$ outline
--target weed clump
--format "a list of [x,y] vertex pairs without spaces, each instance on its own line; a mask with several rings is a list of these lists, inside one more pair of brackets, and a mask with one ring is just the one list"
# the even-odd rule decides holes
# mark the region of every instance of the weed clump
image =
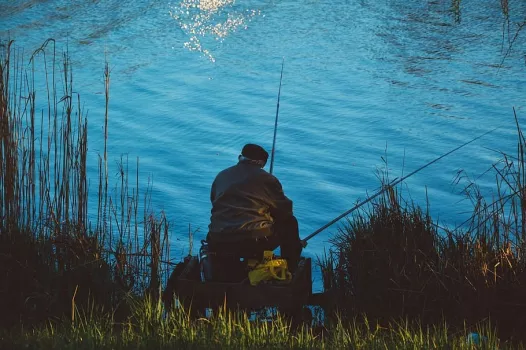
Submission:
[[332,238],[333,247],[330,252],[320,259],[325,290],[329,295],[334,296],[333,309],[337,309],[346,318],[365,314],[370,321],[384,326],[392,320],[411,320],[425,326],[445,323],[455,331],[475,326],[482,320],[490,320],[495,327],[498,335],[506,339],[525,339],[523,331],[526,327],[526,304],[523,299],[526,289],[526,262],[523,257],[525,246],[524,223],[526,207],[524,197],[525,190],[524,147],[526,143],[521,130],[517,123],[519,139],[517,158],[503,154],[502,162],[493,166],[496,172],[498,194],[493,202],[487,203],[474,183],[469,182],[464,191],[475,205],[471,219],[458,229],[450,230],[433,223],[428,212],[411,203],[404,202],[396,188],[391,188],[369,206],[348,219]]

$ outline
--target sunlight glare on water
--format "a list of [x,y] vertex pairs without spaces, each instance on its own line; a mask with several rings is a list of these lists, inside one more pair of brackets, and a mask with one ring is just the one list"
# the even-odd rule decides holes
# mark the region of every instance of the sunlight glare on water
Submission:
[[247,29],[247,24],[253,17],[261,14],[260,10],[251,10],[247,9],[243,12],[235,11],[234,6],[235,0],[185,0],[176,5],[171,6],[170,14],[174,20],[176,20],[182,30],[189,36],[189,40],[184,43],[184,46],[190,50],[200,52],[207,56],[212,62],[216,62],[210,50],[204,47],[201,42],[202,38],[208,35],[213,36],[216,40],[221,41],[229,35],[239,29]]

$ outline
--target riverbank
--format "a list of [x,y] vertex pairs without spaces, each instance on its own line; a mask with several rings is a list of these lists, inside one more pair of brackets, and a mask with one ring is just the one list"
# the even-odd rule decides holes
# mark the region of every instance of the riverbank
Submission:
[[[155,213],[146,205],[152,193],[139,191],[138,173],[129,175],[126,158],[121,157],[118,185],[112,191],[109,184],[107,144],[102,145],[98,160],[98,177],[91,187],[96,189],[97,204],[89,203],[87,168],[87,120],[78,94],[74,88],[69,57],[43,56],[54,51],[54,41],[49,40],[28,59],[46,70],[46,91],[36,91],[32,69],[27,69],[11,46],[6,45],[1,57],[0,116],[1,187],[0,200],[0,307],[2,311],[0,341],[7,347],[79,348],[196,347],[292,347],[296,348],[373,347],[429,348],[470,347],[468,335],[475,331],[489,348],[521,347],[526,319],[523,299],[526,283],[526,265],[523,257],[526,237],[524,148],[526,144],[517,116],[518,151],[516,155],[503,154],[501,162],[494,165],[496,189],[494,198],[489,203],[480,195],[474,182],[465,182],[465,192],[473,204],[471,221],[456,229],[440,228],[424,210],[405,199],[393,188],[347,221],[333,238],[330,251],[320,259],[325,289],[333,297],[323,321],[295,329],[279,317],[271,322],[251,322],[247,316],[221,311],[211,318],[193,319],[179,307],[166,314],[159,296],[173,267],[182,257],[170,258],[170,224],[164,212]],[[106,113],[104,131],[107,143],[111,72],[107,65],[104,72]],[[43,108],[35,103],[37,94],[47,96],[47,106]],[[88,214],[88,208],[96,208],[96,214]],[[385,186],[390,179],[382,178]]]

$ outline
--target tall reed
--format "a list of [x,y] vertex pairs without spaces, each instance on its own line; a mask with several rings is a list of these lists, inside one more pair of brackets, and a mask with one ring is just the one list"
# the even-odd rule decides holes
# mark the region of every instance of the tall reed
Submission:
[[[11,314],[1,320],[7,327],[21,320],[34,322],[69,312],[73,295],[77,306],[87,305],[89,299],[106,308],[116,307],[124,294],[130,292],[158,297],[161,282],[168,272],[165,259],[169,259],[169,223],[163,212],[156,216],[150,206],[145,205],[142,217],[139,213],[140,202],[149,203],[149,184],[142,200],[139,191],[138,168],[133,189],[129,187],[128,160],[121,157],[119,165],[119,179],[113,191],[109,192],[108,148],[110,72],[107,64],[104,71],[106,98],[104,121],[104,155],[99,157],[99,171],[96,201],[90,201],[87,173],[88,151],[88,121],[81,104],[80,94],[75,92],[71,61],[66,51],[59,58],[54,39],[49,39],[31,55],[27,63],[22,51],[16,48],[13,41],[2,43],[0,55],[0,231],[0,301]],[[96,222],[92,226],[88,210],[97,208]]]

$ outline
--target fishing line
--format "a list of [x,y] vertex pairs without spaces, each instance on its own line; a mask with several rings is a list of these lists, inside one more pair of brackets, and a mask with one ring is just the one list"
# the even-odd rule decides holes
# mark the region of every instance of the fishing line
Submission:
[[424,169],[456,151],[477,140],[491,133],[500,127],[498,127],[486,132],[459,146],[442,155],[426,164],[420,167],[408,174],[398,179],[393,180],[390,184],[384,185],[382,189],[372,196],[365,200],[359,203],[352,208],[345,212],[340,215],[310,234],[301,241],[303,246],[306,247],[307,241],[338,221],[351,213],[365,204],[371,201],[389,189],[392,188],[401,182]]

